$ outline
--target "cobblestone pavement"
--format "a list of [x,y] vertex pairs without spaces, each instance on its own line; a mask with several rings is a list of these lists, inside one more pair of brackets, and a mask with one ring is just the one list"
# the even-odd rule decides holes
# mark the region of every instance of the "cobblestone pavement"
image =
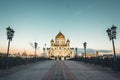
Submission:
[[68,67],[69,65],[69,68],[73,73],[75,76],[77,80],[120,80],[120,72],[112,71],[112,69],[104,67],[92,65],[93,64],[88,64],[80,62],[70,61],[65,61],[65,63]]
[[39,63],[39,61],[36,65],[36,63],[31,65],[28,67],[24,69],[10,74],[2,77],[0,77],[0,80],[41,80],[42,78],[45,74],[46,72],[47,74],[47,72],[50,68],[55,62],[56,61],[43,61],[45,62],[40,63],[42,62]]
[[27,64],[23,65],[16,66],[7,70],[3,69],[4,70],[0,70],[0,77],[6,76],[11,74],[14,73],[15,73],[22,70],[29,68],[31,66],[35,65],[36,64],[40,64],[45,62],[43,61],[39,61],[41,62]]
[[53,66],[49,69],[48,73],[46,73],[46,74],[43,78],[42,80],[76,80],[75,76],[74,75],[69,68],[64,62],[65,61],[56,61]]
[[89,64],[81,63],[83,62],[67,61],[45,61],[41,63],[33,64],[32,65],[28,67],[18,71],[5,76],[0,77],[0,80],[120,80],[120,72],[116,72],[111,70],[112,69],[106,68],[104,68],[102,67]]

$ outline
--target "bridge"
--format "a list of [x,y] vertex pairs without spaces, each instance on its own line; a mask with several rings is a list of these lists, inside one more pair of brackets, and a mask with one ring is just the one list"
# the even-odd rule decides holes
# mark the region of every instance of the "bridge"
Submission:
[[80,61],[68,60],[60,61],[62,60],[47,60],[45,61],[41,61],[34,63],[23,65],[17,66],[7,70],[0,70],[0,80],[120,80],[120,73],[119,71],[115,71],[110,68],[106,67],[104,67],[97,65],[96,66],[92,64],[81,62]]

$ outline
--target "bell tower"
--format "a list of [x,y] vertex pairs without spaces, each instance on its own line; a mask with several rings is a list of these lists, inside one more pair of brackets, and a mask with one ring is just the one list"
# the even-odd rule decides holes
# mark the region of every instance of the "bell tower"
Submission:
[[70,46],[70,41],[71,40],[67,39],[66,44],[68,46]]
[[52,38],[51,42],[51,46],[54,46],[54,40]]

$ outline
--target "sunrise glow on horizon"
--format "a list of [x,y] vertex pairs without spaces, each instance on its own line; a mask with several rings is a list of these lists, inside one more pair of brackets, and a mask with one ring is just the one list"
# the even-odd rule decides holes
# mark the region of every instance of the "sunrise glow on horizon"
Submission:
[[50,45],[50,41],[51,39],[55,39],[55,37],[59,32],[60,31],[65,35],[66,39],[69,39],[71,44],[70,46],[76,48],[83,48],[83,43],[87,41],[87,48],[98,50],[112,50],[112,42],[110,41],[106,32],[107,28],[109,28],[114,24],[117,28],[117,38],[115,41],[116,52],[120,54],[120,14],[120,1],[118,0],[0,0],[0,48],[0,52],[6,53],[7,49],[8,43],[6,32],[6,28],[9,26],[13,29],[14,29],[15,33],[13,39],[11,43],[10,50],[11,53],[16,53],[20,52],[21,53],[25,51],[29,54],[30,54],[34,53],[34,49],[30,44],[35,42],[39,43],[38,44],[39,49],[37,50],[37,54],[39,54],[43,52],[43,46],[44,48],[46,43],[46,48],[48,47],[49,49]]

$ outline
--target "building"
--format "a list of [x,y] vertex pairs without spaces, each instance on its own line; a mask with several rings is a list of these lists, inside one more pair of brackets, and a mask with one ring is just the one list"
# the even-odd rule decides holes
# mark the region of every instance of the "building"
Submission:
[[63,60],[73,58],[74,56],[74,48],[71,48],[70,45],[70,41],[68,38],[67,41],[65,37],[60,31],[56,36],[54,41],[53,38],[50,42],[51,44],[50,48],[48,50],[48,57],[51,59]]

